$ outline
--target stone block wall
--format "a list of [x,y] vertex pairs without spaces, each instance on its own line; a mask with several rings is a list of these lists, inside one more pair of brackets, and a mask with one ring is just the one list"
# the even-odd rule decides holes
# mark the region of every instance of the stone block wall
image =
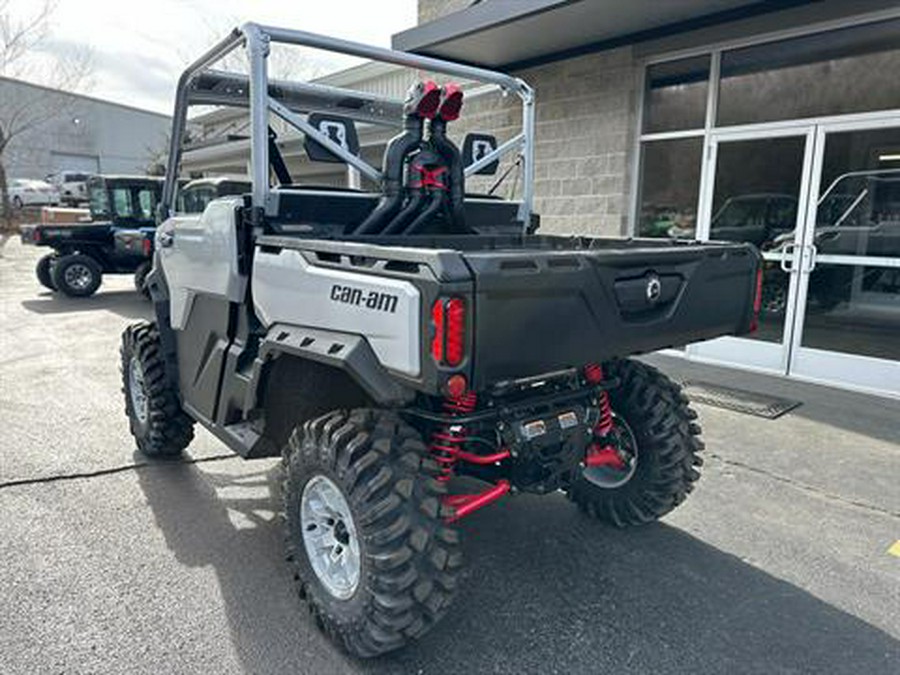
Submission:
[[[535,67],[516,73],[533,87],[536,95],[535,210],[541,214],[543,232],[617,235],[627,232],[630,204],[630,174],[636,127],[639,71],[629,46]],[[451,127],[452,136],[458,143],[468,131],[493,132],[501,143],[520,130],[521,110],[518,98],[493,94],[469,100],[464,108],[462,118]],[[473,178],[467,187],[471,191],[483,191],[496,180],[496,176]],[[499,195],[513,182],[511,173]]]

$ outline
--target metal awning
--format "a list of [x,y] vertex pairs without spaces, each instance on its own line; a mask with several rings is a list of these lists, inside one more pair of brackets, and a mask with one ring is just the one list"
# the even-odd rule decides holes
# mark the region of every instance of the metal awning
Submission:
[[396,49],[504,69],[525,67],[555,58],[563,58],[580,53],[663,36],[802,4],[806,0],[783,0],[779,2],[751,0],[483,0],[468,7],[394,35],[392,45]]

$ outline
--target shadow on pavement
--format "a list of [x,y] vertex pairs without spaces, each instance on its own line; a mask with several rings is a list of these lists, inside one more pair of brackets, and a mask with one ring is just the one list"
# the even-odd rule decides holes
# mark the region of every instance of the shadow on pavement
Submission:
[[70,298],[59,293],[43,292],[36,299],[24,300],[20,303],[26,310],[39,314],[61,314],[90,311],[107,310],[129,319],[149,319],[152,315],[152,304],[134,290],[115,290],[103,292],[102,288],[95,295],[85,298]]
[[232,632],[233,645],[246,672],[337,673],[456,673],[465,672],[652,673],[765,673],[802,672],[857,673],[891,672],[900,660],[900,643],[884,632],[665,523],[627,531],[609,529],[583,517],[561,497],[523,497],[494,506],[463,524],[468,570],[459,597],[444,621],[420,642],[399,653],[368,662],[353,661],[336,652],[316,630],[296,596],[283,557],[280,520],[271,513],[280,501],[277,494],[278,470],[236,475],[222,473],[236,465],[230,462],[205,470],[186,464],[153,465],[138,472],[140,483],[170,549],[182,565],[214,567]]

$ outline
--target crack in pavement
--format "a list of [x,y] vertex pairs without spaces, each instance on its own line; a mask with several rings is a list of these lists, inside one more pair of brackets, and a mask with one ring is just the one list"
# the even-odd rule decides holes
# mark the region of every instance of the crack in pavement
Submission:
[[[864,502],[843,497],[814,486],[735,460],[728,459],[716,453],[707,451],[704,455],[711,459],[717,460],[726,465],[746,470],[790,486],[839,503],[887,516],[900,519],[900,513]],[[240,457],[232,452],[207,457],[169,462],[141,462],[87,472],[46,476],[37,478],[22,479],[0,482],[0,490],[5,488],[98,477],[154,466],[184,464],[196,464]]]
[[233,452],[205,457],[170,461],[140,462],[87,472],[52,475],[35,478],[18,479],[0,482],[0,490],[5,488],[81,479],[89,479],[143,468],[163,465],[196,464],[240,457]]
[[773,473],[765,469],[757,467],[735,460],[727,459],[713,452],[705,452],[703,456],[720,461],[724,464],[734,467],[740,468],[808,492],[827,499],[882,515],[900,519],[900,512],[893,511],[869,503],[843,497],[814,486],[788,477]]

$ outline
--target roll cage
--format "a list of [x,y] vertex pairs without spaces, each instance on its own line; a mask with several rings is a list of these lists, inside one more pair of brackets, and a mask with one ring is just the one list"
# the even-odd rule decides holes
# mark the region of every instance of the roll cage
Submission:
[[[467,177],[516,149],[522,163],[522,200],[518,216],[523,225],[529,223],[533,207],[534,157],[534,91],[522,80],[503,73],[424,56],[339,39],[301,31],[247,23],[235,29],[185,70],[178,81],[165,184],[159,210],[160,220],[172,215],[188,109],[192,104],[250,108],[252,207],[263,212],[269,199],[269,113],[273,114],[323,146],[373,181],[380,182],[381,170],[352,153],[310,124],[302,115],[314,112],[330,113],[372,124],[396,126],[402,118],[402,101],[353,90],[306,82],[271,81],[268,76],[267,59],[271,42],[309,47],[427,71],[440,73],[499,87],[503,92],[517,95],[522,100],[522,124],[518,134],[464,168]],[[247,49],[249,60],[249,76],[210,69],[212,65],[240,46]]]

